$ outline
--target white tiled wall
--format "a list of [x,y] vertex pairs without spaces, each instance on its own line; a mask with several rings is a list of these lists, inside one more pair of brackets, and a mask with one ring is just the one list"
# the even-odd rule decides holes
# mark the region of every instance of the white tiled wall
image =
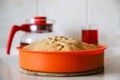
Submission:
[[[39,0],[39,15],[44,15],[48,17],[56,20],[56,22],[54,26],[54,30],[58,33],[62,35],[63,35],[80,39],[81,37],[81,33],[80,35],[81,29],[81,25],[85,25],[87,20],[86,11],[87,4],[86,1],[88,0]],[[88,20],[89,24],[97,24],[99,27],[99,42],[111,48],[114,47],[119,47],[120,45],[120,5],[120,0],[89,0],[89,8],[88,12],[89,12]],[[36,15],[35,2],[37,0],[0,0],[0,47],[5,47],[6,45],[7,38],[10,30],[13,24],[15,24],[19,25],[25,23],[25,20],[29,18],[33,17]],[[23,35],[23,32],[18,32],[15,36],[13,45],[12,45],[13,47],[17,46],[21,35]]]

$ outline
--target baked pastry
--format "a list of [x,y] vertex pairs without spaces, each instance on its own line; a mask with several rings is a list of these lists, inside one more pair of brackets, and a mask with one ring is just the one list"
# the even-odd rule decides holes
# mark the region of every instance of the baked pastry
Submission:
[[72,38],[67,38],[63,36],[57,36],[53,37],[51,39],[51,37],[44,39],[40,41],[38,41],[24,47],[22,48],[26,50],[39,51],[72,51],[83,50],[96,49],[99,47],[96,45],[92,44],[88,44],[79,40]]

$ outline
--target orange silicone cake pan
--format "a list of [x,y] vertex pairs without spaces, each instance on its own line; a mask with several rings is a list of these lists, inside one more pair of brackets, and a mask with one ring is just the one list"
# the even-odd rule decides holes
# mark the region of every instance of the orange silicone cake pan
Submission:
[[73,51],[69,52],[49,52],[37,51],[25,50],[21,48],[23,47],[17,47],[18,51],[19,51],[19,55],[20,67],[27,70],[43,72],[53,72],[51,73],[56,72],[54,73],[59,72],[80,72],[92,70],[102,67],[104,67],[104,51],[106,48],[105,46],[101,45],[100,44],[98,49],[88,50]]

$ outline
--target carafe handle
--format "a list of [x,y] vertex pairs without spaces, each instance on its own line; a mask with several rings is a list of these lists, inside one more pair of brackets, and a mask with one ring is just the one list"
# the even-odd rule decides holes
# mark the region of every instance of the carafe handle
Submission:
[[24,24],[20,26],[16,25],[13,25],[8,38],[7,45],[6,52],[9,56],[10,52],[10,48],[11,48],[12,41],[16,32],[22,30],[20,31],[30,32],[30,27],[29,29],[30,25],[28,24]]

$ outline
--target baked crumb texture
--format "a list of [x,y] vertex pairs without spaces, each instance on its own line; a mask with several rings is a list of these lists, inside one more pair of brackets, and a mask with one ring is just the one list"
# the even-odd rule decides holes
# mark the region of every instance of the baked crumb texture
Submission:
[[69,38],[62,36],[54,36],[56,37],[51,37],[44,39],[40,41],[38,41],[24,47],[22,48],[26,50],[39,51],[72,51],[83,50],[96,49],[99,47],[96,45],[92,44],[88,44],[79,40],[73,38]]

